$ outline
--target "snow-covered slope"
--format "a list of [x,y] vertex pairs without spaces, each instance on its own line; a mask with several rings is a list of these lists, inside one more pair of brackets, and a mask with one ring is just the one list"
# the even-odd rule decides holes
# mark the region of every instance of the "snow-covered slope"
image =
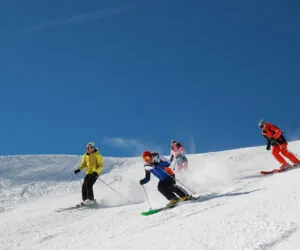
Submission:
[[[269,152],[263,147],[255,147],[213,153],[189,155],[191,173],[183,176],[177,175],[178,180],[192,191],[203,196],[202,202],[186,204],[145,218],[139,214],[149,208],[139,181],[144,176],[143,163],[140,158],[105,158],[105,168],[94,187],[96,198],[101,205],[96,209],[67,211],[58,213],[54,210],[62,207],[66,207],[79,203],[81,196],[81,183],[85,173],[80,173],[80,178],[72,173],[80,161],[80,156],[55,155],[19,156],[0,157],[0,249],[224,249],[300,249],[300,193],[299,189],[300,169],[272,176],[261,176],[258,171],[276,168],[277,164]],[[168,203],[156,189],[157,181],[154,176],[149,183],[145,185],[152,207],[157,207]],[[295,152],[300,152],[300,141],[290,143],[290,149]]]

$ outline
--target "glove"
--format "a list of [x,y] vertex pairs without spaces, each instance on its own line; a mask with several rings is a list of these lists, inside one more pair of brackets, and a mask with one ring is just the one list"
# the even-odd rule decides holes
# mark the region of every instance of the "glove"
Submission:
[[270,150],[271,146],[271,144],[268,144],[266,148],[266,150]]
[[81,170],[78,169],[74,170],[74,174],[78,174],[80,171]]
[[139,185],[144,185],[145,184],[143,179],[141,179],[139,183],[141,184]]

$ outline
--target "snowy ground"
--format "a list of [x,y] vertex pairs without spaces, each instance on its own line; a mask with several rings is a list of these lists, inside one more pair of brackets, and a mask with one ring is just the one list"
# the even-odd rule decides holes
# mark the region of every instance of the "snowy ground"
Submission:
[[[68,211],[57,213],[56,209],[77,204],[80,200],[80,185],[85,173],[80,173],[80,179],[72,173],[80,161],[80,156],[59,155],[55,156],[22,156],[0,157],[0,249],[154,249],[220,249],[224,250],[285,249],[300,249],[300,168],[288,172],[271,176],[261,176],[258,171],[276,168],[277,164],[265,147],[255,147],[242,149],[204,154],[188,155],[192,173],[185,176],[177,176],[179,180],[195,192],[204,196],[201,202],[186,204],[167,211],[146,217],[140,216],[141,212],[149,208],[138,180],[144,176],[142,160],[138,158],[105,158],[105,169],[94,187],[96,197],[101,207],[94,209]],[[149,195],[152,207],[158,207],[168,202],[156,190],[157,181],[154,177],[145,187]],[[300,152],[300,141],[290,143],[290,149],[295,152]],[[113,189],[122,194],[121,196],[110,189],[106,184],[110,185]]]

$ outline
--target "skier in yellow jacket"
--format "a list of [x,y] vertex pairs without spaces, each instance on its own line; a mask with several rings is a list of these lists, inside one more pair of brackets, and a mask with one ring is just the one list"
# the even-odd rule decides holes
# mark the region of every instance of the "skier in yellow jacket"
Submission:
[[97,148],[95,146],[93,142],[89,142],[86,147],[87,152],[82,156],[82,160],[81,164],[78,169],[75,170],[74,173],[77,174],[86,167],[86,175],[84,179],[84,181],[82,185],[82,200],[81,205],[90,205],[94,203],[95,201],[94,199],[93,186],[100,175],[103,168],[103,159]]

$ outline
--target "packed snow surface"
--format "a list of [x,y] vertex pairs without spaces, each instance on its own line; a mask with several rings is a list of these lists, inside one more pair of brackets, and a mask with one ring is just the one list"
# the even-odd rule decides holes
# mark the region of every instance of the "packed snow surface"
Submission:
[[[292,250],[300,249],[300,169],[294,169],[284,173],[266,176],[260,175],[260,170],[270,170],[279,166],[270,153],[262,146],[209,153],[188,155],[190,171],[184,174],[177,174],[178,184],[203,197],[199,202],[185,204],[147,217],[141,215],[142,211],[163,206],[168,202],[157,190],[157,179],[153,176],[145,188],[151,204],[147,200],[139,181],[144,175],[143,163],[141,158],[114,158],[104,157],[105,168],[94,186],[95,196],[99,204],[96,208],[82,209],[60,212],[55,210],[78,204],[81,200],[81,184],[84,177],[84,170],[77,177],[73,172],[79,165],[81,156],[63,155],[44,155],[4,156],[0,157],[0,249],[103,249],[108,250],[123,249],[191,249],[234,250],[283,249]],[[289,149],[296,153],[300,151],[300,141],[289,143]]]

